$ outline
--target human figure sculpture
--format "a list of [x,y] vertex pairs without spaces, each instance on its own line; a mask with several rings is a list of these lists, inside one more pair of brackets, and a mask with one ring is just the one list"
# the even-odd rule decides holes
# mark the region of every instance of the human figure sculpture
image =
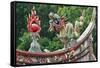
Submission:
[[40,48],[40,46],[38,42],[37,41],[40,36],[39,37],[39,33],[41,29],[40,24],[40,20],[36,13],[35,7],[34,6],[31,12],[31,16],[29,13],[28,20],[28,25],[27,23],[28,32],[30,32],[32,38],[32,42],[28,51],[31,52],[42,52]]

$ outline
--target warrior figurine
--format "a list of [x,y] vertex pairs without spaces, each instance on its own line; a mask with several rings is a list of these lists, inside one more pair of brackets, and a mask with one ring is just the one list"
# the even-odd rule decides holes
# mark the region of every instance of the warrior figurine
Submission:
[[28,33],[29,31],[32,37],[32,41],[31,45],[29,49],[30,52],[41,52],[40,46],[38,42],[37,41],[40,36],[39,37],[39,33],[41,29],[40,24],[40,20],[38,16],[36,15],[36,11],[34,6],[31,12],[31,16],[29,13],[28,20],[28,25],[27,23]]

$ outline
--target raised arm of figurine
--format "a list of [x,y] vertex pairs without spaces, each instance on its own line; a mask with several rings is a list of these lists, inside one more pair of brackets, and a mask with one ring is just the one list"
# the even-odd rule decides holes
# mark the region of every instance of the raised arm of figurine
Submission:
[[32,22],[31,17],[29,13],[27,20],[27,27],[29,32],[31,32],[31,30]]

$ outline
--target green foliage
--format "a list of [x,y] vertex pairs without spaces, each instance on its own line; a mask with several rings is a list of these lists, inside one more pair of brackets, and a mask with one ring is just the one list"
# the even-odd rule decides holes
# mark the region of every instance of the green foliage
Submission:
[[47,49],[51,51],[55,51],[55,50],[63,48],[63,45],[57,37],[54,37],[53,40],[51,40],[45,37],[41,37],[38,41],[40,43],[42,51],[44,51],[44,49]]
[[23,50],[28,50],[30,46],[30,44],[32,41],[32,40],[29,33],[28,32],[24,32],[23,36],[18,39],[21,43],[19,44],[17,48]]

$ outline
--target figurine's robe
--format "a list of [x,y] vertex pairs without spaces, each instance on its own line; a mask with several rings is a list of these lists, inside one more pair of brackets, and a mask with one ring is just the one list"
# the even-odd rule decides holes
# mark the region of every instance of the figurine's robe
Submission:
[[40,48],[40,45],[37,41],[38,33],[32,33],[32,38],[33,40],[30,46],[29,51],[30,52],[42,52]]

